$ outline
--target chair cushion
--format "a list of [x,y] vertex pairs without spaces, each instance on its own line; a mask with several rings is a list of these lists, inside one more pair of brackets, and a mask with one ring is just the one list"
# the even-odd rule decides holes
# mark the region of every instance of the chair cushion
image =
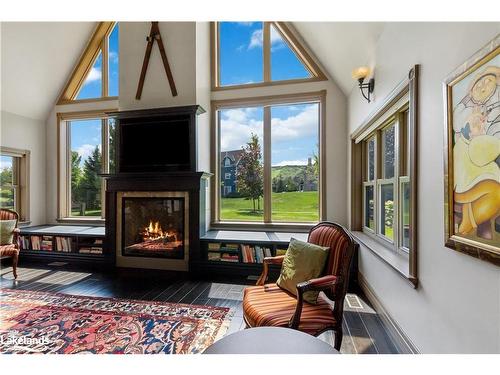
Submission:
[[[290,319],[294,315],[296,304],[296,297],[281,289],[275,284],[265,284],[267,285],[249,287],[244,290],[243,306],[245,321],[252,327],[266,326],[287,327]],[[313,305],[306,302],[303,304],[302,313],[298,330],[314,335],[318,335],[327,328],[334,326],[336,322],[332,314],[332,304],[320,293],[317,304]]]
[[0,245],[5,245],[12,244],[13,240],[13,232],[16,226],[17,220],[0,220]]
[[16,246],[15,244],[10,244],[8,245],[1,245],[0,248],[0,256],[14,256],[19,254],[19,250]]
[[[297,295],[296,284],[319,277],[323,271],[328,255],[329,247],[323,247],[313,244],[297,240],[292,238],[282,264],[281,272],[276,284],[294,295]],[[315,305],[319,293],[318,291],[309,291],[303,294],[304,300]]]

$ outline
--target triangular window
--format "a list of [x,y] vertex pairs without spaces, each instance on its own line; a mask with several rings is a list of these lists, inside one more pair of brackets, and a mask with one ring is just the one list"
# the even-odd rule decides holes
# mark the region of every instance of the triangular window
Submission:
[[287,26],[281,22],[219,22],[214,24],[213,31],[213,54],[214,58],[212,67],[213,81],[213,89],[224,88],[231,88],[243,86],[263,86],[268,84],[287,83],[309,80],[325,80],[326,76],[321,71],[319,67],[298,41]]
[[118,39],[119,27],[117,22],[100,22],[97,26],[86,48],[83,53],[59,99],[58,104],[64,104],[70,102],[81,100],[88,100],[104,98],[115,98],[118,96],[119,74],[119,52]]
[[270,30],[270,46],[271,64],[270,68],[272,81],[276,81],[298,79],[304,79],[311,78],[312,74],[308,70],[304,64],[294,52],[281,33],[274,25],[271,25]]

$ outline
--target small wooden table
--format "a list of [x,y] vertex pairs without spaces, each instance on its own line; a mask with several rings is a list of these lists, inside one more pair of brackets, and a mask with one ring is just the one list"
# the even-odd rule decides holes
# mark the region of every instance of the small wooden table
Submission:
[[269,327],[258,327],[256,328],[251,328],[236,332],[224,337],[213,344],[206,349],[202,354],[339,354],[339,352],[331,346],[323,341],[311,335],[295,330],[287,328]]

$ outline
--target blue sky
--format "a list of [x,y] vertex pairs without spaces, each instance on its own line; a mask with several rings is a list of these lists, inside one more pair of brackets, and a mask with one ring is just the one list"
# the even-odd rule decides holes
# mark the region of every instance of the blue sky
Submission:
[[[263,69],[262,22],[220,22],[220,82],[221,86],[263,82]],[[271,80],[284,80],[311,77],[309,73],[284,41],[279,33],[271,25]]]
[[83,165],[84,160],[88,157],[97,145],[101,149],[101,119],[90,119],[87,120],[70,121],[71,131],[71,151],[77,151],[81,157],[82,155],[81,165]]
[[12,167],[12,157],[2,155],[1,157],[0,155],[0,170],[7,169],[11,169]]

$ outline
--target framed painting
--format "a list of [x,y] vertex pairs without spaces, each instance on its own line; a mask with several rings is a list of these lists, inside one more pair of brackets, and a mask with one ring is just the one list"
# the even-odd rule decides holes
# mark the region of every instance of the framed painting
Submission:
[[449,76],[444,83],[444,97],[446,105],[445,116],[446,121],[445,136],[445,246],[500,266],[500,54],[500,34]]

